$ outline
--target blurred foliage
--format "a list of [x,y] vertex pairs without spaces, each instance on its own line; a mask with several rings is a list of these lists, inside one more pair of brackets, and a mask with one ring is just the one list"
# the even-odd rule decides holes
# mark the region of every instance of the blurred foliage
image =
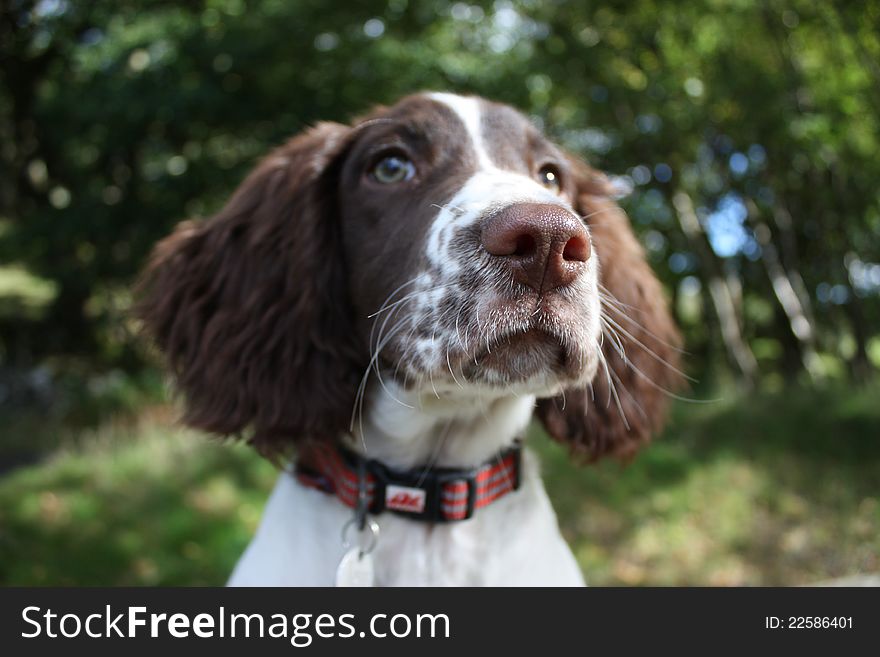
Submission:
[[[0,0],[0,301],[0,363],[24,369],[41,362],[58,372],[76,357],[96,367],[137,368],[142,361],[125,319],[131,281],[151,246],[183,217],[214,212],[263,152],[318,119],[348,120],[375,103],[389,102],[406,93],[428,88],[477,93],[520,106],[554,137],[634,189],[624,202],[674,300],[691,355],[689,367],[707,386],[730,370],[739,379],[810,376],[866,379],[876,366],[880,278],[880,63],[880,2],[815,2],[804,0],[698,0],[674,8],[654,0],[583,2],[504,0],[489,2],[366,0],[338,3],[312,0]],[[689,203],[699,221],[699,234],[686,236],[680,220]],[[717,282],[730,300],[728,316],[709,290]],[[36,289],[36,296],[22,297],[21,287]],[[36,280],[22,286],[21,271]],[[19,284],[10,293],[9,271]]]
[[0,407],[0,475],[23,464],[40,460],[57,449],[80,447],[80,437],[108,423],[119,429],[136,425],[144,408],[165,402],[167,397],[164,382],[156,370],[148,368],[133,374],[114,369],[96,373],[88,368],[68,368],[55,375],[46,367],[42,366],[28,372],[26,376],[14,375],[0,377],[0,386],[5,396]]
[[[593,585],[790,585],[812,583],[849,574],[880,571],[880,459],[878,390],[874,387],[854,395],[848,389],[792,390],[755,399],[736,399],[702,405],[679,405],[669,432],[628,467],[608,462],[587,471],[572,465],[563,449],[542,435],[537,425],[529,442],[541,455],[547,483],[563,532]],[[218,445],[174,428],[164,410],[145,413],[136,425],[111,425],[77,436],[78,448],[64,451],[40,466],[22,468],[0,480],[0,585],[218,585],[224,582],[257,525],[262,505],[278,472],[245,446]]]

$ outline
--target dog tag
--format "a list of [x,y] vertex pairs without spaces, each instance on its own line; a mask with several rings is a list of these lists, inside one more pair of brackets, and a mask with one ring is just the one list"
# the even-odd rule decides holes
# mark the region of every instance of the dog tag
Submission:
[[358,547],[352,547],[343,556],[337,568],[336,575],[336,587],[372,587],[375,581],[374,566],[371,554],[365,553]]

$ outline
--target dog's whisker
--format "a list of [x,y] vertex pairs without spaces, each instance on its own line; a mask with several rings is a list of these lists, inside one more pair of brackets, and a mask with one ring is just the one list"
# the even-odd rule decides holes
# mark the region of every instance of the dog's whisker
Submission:
[[607,360],[604,355],[600,353],[600,361],[603,365],[606,373],[607,381],[609,388],[609,399],[608,404],[609,406],[612,395],[615,402],[619,415],[621,418],[627,431],[631,430],[629,422],[624,411],[615,385],[611,375],[612,371],[607,362]]
[[610,317],[606,315],[606,319],[621,333],[634,343],[639,346],[654,359],[680,376],[694,382],[696,381],[682,371],[664,359],[648,347],[631,333],[621,326]]
[[685,397],[677,394],[667,389],[654,381],[639,368],[632,361],[627,358],[622,340],[613,326],[607,322],[606,318],[602,316],[601,320],[604,326],[603,332],[606,331],[611,338],[616,351],[620,356],[625,366],[632,370],[651,386],[673,399],[686,402],[695,403],[715,403],[721,400],[720,398],[711,400],[701,400]]
[[609,293],[600,291],[599,295],[600,299],[605,305],[605,309],[614,311],[620,317],[628,321],[641,331],[654,338],[657,342],[670,349],[688,357],[690,353],[677,346],[666,341],[656,334],[649,330],[636,320],[629,314],[614,304],[619,304],[636,312],[641,312],[641,310],[623,303],[616,299],[608,298]]
[[[652,387],[673,399],[684,402],[702,404],[716,403],[722,401],[724,398],[704,399],[699,399],[691,398],[679,395],[669,390],[657,383],[646,374],[631,361],[625,357],[625,352],[618,351],[626,367],[633,371]],[[609,332],[614,331],[609,326]]]
[[448,210],[452,212],[458,216],[460,216],[466,213],[466,211],[458,206],[447,204],[430,203],[430,207],[434,207],[443,210]]
[[[582,221],[587,222],[594,217],[609,212],[615,212],[619,210],[618,206],[612,205],[613,206],[604,207],[591,213],[584,215],[577,215]],[[587,226],[600,226],[603,224],[595,224],[591,222]]]
[[375,369],[380,385],[387,394],[400,404],[408,408],[413,407],[398,399],[389,391],[382,378],[377,365],[381,351],[387,343],[399,330],[403,326],[405,318],[400,319],[392,330],[385,334],[385,328],[388,318],[386,318],[376,340],[376,346],[371,351],[371,357],[359,385],[352,414],[351,430],[357,416],[359,431],[365,452],[366,452],[366,442],[363,424],[363,407],[368,379],[371,371]]
[[402,298],[392,303],[389,303],[390,297],[386,299],[384,305],[378,310],[366,317],[372,318],[420,295],[427,295],[433,292],[441,290],[451,286],[448,284],[443,284],[431,288],[415,290],[409,293]]
[[600,319],[603,326],[603,332],[607,332],[613,346],[624,362],[624,364],[628,362],[625,350],[620,337],[611,325],[607,321],[603,316]]
[[373,367],[376,373],[378,381],[383,389],[394,401],[407,408],[413,408],[412,406],[400,400],[390,392],[386,385],[382,376],[381,370],[378,365],[378,358],[382,348],[391,340],[402,327],[405,321],[401,320],[388,335],[381,347],[377,349],[374,366]]
[[647,414],[641,405],[632,393],[627,388],[623,383],[618,374],[612,369],[611,374],[617,385],[632,401],[636,408],[644,419],[647,419]]

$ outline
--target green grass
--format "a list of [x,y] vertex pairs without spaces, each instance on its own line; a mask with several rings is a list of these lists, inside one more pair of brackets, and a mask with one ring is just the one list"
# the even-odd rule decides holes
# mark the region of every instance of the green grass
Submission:
[[668,433],[624,468],[611,462],[583,470],[570,467],[563,450],[539,441],[549,491],[557,508],[561,525],[592,584],[715,585],[789,585],[811,583],[843,575],[880,571],[880,396],[875,388],[866,390],[795,391],[708,404],[678,404]]
[[[547,486],[564,531],[591,584],[789,585],[810,583],[844,575],[880,571],[880,396],[876,388],[863,390],[790,391],[706,404],[677,404],[670,430],[629,465],[606,463],[591,467],[573,467],[562,447],[552,443],[536,429],[529,443],[541,454]],[[255,528],[276,470],[242,446],[223,444],[175,428],[162,409],[144,413],[139,422],[109,423],[76,439],[75,447],[57,453],[43,463],[16,470],[0,479],[0,584],[177,585],[222,584]]]
[[20,469],[0,481],[0,585],[188,585],[224,583],[237,555],[244,549],[258,522],[265,495],[275,475],[273,466],[255,457],[243,446],[227,445],[172,428],[165,417],[147,417],[140,424],[105,427],[82,439],[75,451],[61,452],[43,464]]

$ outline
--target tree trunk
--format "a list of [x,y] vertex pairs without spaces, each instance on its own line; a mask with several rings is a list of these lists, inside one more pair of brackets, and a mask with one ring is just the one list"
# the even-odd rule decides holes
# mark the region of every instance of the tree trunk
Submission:
[[867,353],[867,344],[869,337],[865,328],[865,321],[861,299],[854,293],[848,303],[844,305],[853,333],[856,345],[854,355],[847,361],[852,379],[863,384],[869,381],[874,370]]
[[747,203],[749,219],[753,226],[755,236],[762,248],[761,260],[768,275],[775,295],[787,318],[792,335],[796,338],[800,347],[801,361],[805,369],[814,381],[822,379],[824,375],[818,355],[815,348],[815,338],[816,332],[814,326],[809,320],[794,285],[782,264],[769,227],[760,217],[760,211],[752,200],[748,198]]
[[741,374],[741,382],[747,389],[753,389],[757,380],[758,366],[754,355],[742,334],[740,317],[737,312],[737,305],[720,263],[711,248],[694,210],[693,202],[688,194],[679,190],[673,197],[673,204],[682,229],[700,259],[702,267],[706,275],[711,300],[720,324],[721,333],[728,356]]

